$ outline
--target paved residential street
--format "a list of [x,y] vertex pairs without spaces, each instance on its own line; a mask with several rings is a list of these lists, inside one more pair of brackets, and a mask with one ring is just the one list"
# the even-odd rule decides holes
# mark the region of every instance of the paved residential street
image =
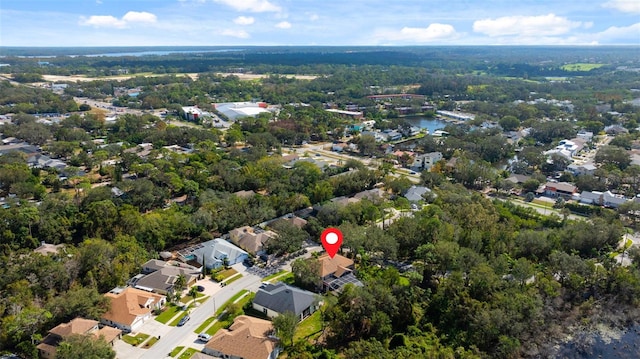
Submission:
[[200,324],[213,315],[218,308],[242,289],[246,289],[255,292],[261,283],[261,277],[248,273],[242,264],[232,266],[242,274],[242,278],[224,287],[209,279],[201,280],[196,284],[205,286],[205,294],[210,296],[208,300],[192,310],[190,314],[191,319],[182,327],[173,327],[163,324],[153,319],[146,321],[138,332],[144,333],[154,336],[160,336],[160,340],[148,349],[134,347],[120,340],[116,342],[115,349],[117,353],[117,358],[126,359],[146,358],[150,359],[167,358],[169,353],[177,346],[191,347],[200,350],[204,347],[204,343],[197,340],[197,333],[193,332]]

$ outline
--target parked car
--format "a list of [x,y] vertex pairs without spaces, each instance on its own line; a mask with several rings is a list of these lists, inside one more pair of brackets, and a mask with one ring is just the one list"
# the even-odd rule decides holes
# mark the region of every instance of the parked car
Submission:
[[186,324],[186,322],[190,320],[190,316],[188,315],[184,316],[178,323],[177,326],[181,327],[182,326],[185,324]]
[[206,289],[201,285],[198,285],[196,288],[198,292],[202,292]]
[[198,336],[198,340],[202,341],[203,342],[207,342],[211,339],[211,335],[210,335],[206,333],[200,333]]

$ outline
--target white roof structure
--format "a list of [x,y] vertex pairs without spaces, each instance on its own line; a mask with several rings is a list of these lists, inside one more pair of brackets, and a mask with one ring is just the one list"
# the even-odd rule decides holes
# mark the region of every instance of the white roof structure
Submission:
[[267,108],[267,104],[262,102],[235,102],[231,103],[219,103],[215,105],[216,110],[231,120],[235,120],[242,117],[254,117],[261,113],[268,112],[270,111]]

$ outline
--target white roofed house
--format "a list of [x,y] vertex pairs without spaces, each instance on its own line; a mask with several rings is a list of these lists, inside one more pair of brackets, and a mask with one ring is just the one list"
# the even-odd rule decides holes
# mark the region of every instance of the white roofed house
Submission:
[[200,265],[204,266],[208,269],[214,269],[222,266],[226,258],[228,265],[232,265],[243,262],[244,260],[248,258],[248,253],[237,246],[221,238],[216,238],[212,240],[198,244],[178,252],[180,259],[186,262],[195,261]]
[[442,153],[440,152],[432,152],[430,153],[421,154],[415,156],[413,162],[410,167],[411,170],[418,172],[425,170],[429,170],[439,161],[443,158]]

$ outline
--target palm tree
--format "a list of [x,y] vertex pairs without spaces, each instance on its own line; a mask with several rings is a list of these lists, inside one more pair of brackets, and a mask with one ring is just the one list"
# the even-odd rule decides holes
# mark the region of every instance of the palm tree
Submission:
[[190,289],[188,294],[192,297],[194,302],[195,302],[196,298],[197,298],[198,294],[197,286],[192,286]]
[[185,287],[186,283],[186,278],[184,274],[181,274],[176,277],[176,279],[174,283],[174,288],[175,294],[176,296],[180,296]]

